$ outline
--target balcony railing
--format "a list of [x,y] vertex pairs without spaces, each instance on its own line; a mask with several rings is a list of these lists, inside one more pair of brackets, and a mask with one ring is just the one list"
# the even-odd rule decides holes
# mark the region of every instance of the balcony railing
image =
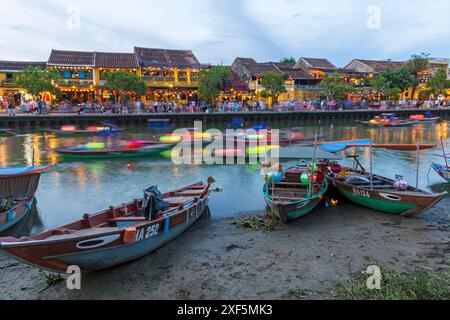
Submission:
[[6,80],[2,82],[0,82],[0,86],[3,87],[15,87],[17,84],[12,80]]
[[86,88],[94,85],[94,81],[92,80],[62,80],[57,83],[61,86],[74,87],[72,86],[79,88]]

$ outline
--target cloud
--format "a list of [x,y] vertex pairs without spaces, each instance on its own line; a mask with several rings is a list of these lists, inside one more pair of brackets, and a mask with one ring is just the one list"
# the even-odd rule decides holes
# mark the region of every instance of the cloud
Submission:
[[[0,59],[23,60],[46,60],[52,48],[61,49],[132,52],[134,46],[158,47],[180,49],[192,49],[201,61],[207,63],[231,63],[236,56],[252,57],[259,61],[275,61],[285,56],[301,56],[326,57],[339,66],[343,66],[353,58],[390,59],[405,59],[417,52],[429,52],[432,56],[447,57],[450,44],[446,41],[450,36],[450,20],[446,17],[450,9],[450,2],[444,0],[424,1],[352,0],[344,1],[320,0],[312,1],[298,0],[163,0],[66,0],[52,1],[2,0],[3,7],[8,9],[8,14],[4,14],[0,20]],[[367,8],[375,4],[380,10],[381,28],[373,30],[367,29]],[[67,29],[67,21],[71,18],[70,7],[78,8],[80,12],[80,29]]]

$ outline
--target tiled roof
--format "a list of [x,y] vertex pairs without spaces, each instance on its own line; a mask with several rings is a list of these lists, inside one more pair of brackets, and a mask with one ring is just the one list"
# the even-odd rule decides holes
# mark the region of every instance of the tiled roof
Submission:
[[95,67],[104,68],[115,68],[132,69],[139,68],[139,65],[135,53],[115,53],[95,52]]
[[253,64],[258,62],[252,58],[243,58],[239,57],[235,59],[238,61],[239,61],[243,64]]
[[380,73],[384,71],[386,69],[397,69],[403,66],[404,62],[385,60],[386,61],[367,60],[363,60],[359,59],[357,60],[365,64],[373,69],[375,73]]
[[95,66],[95,52],[68,51],[58,50],[52,50],[48,63],[49,66],[63,66],[84,67]]
[[295,64],[277,63],[273,63],[275,66],[283,72],[289,75],[289,77],[293,79],[293,80],[297,80],[316,79],[314,78],[304,71],[300,69],[294,69]]
[[193,53],[189,50],[171,50],[163,49],[145,48],[135,47],[134,51],[137,56],[138,61],[141,66],[148,66],[171,67],[199,67],[201,66],[199,62]]
[[37,67],[46,68],[46,62],[35,62],[15,61],[0,61],[0,72],[18,72],[30,66]]
[[293,79],[294,80],[313,80],[317,79],[311,76],[307,73],[300,69],[292,69],[290,70],[282,70],[289,75],[289,77]]
[[262,75],[263,74],[269,72],[281,73],[281,70],[276,67],[275,64],[268,62],[270,63],[257,63],[247,64],[245,65],[246,69],[250,72],[252,76]]
[[336,66],[332,64],[329,60],[320,58],[301,58],[304,60],[309,63],[312,67],[313,69],[324,70],[336,70],[337,68]]

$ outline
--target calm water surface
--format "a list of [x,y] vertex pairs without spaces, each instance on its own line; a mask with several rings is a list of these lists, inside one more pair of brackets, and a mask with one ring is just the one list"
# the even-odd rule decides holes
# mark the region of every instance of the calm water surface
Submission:
[[[24,132],[15,137],[0,137],[0,166],[5,167],[31,165],[34,151],[36,164],[52,164],[52,170],[42,176],[37,195],[38,205],[38,214],[27,220],[18,232],[27,234],[59,226],[80,218],[86,213],[91,213],[141,197],[143,189],[156,184],[163,191],[175,188],[214,176],[217,181],[217,186],[223,186],[223,192],[213,194],[211,205],[214,218],[221,218],[264,210],[265,206],[261,193],[263,180],[259,173],[259,167],[248,165],[197,166],[191,165],[178,166],[173,164],[170,159],[162,157],[138,158],[132,160],[122,159],[115,160],[63,161],[53,149],[64,146],[73,146],[86,143],[89,138],[83,137],[72,138],[37,132]],[[330,140],[371,138],[376,143],[429,143],[440,144],[439,136],[443,137],[449,151],[450,145],[447,123],[420,125],[409,128],[368,128],[350,123],[337,125],[325,124],[318,126],[301,126],[304,135],[314,135],[316,128]],[[374,150],[374,172],[391,178],[398,174],[404,175],[411,185],[415,185],[416,153],[382,150]],[[441,153],[440,148],[421,152],[421,165],[419,187],[429,191],[450,191],[450,187],[433,172],[428,175],[430,161],[442,163],[444,159],[434,156]],[[149,139],[154,135],[142,128],[132,130],[125,138]],[[359,149],[364,167],[369,168],[368,150]],[[131,171],[127,167],[128,163],[132,165]]]

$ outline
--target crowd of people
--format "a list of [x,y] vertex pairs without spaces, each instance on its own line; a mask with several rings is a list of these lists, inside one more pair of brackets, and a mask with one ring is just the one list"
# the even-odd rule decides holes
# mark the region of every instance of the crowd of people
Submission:
[[381,110],[401,108],[420,108],[427,109],[445,107],[450,106],[450,102],[443,99],[429,100],[410,100],[371,102],[364,100],[349,100],[328,101],[324,99],[313,99],[301,101],[297,100],[281,102],[274,102],[272,106],[268,105],[265,100],[253,101],[219,101],[214,105],[210,103],[192,101],[184,104],[171,101],[153,101],[149,102],[135,101],[124,104],[98,103],[89,102],[76,104],[69,101],[63,101],[53,104],[39,100],[35,101],[24,101],[19,104],[15,104],[13,100],[3,99],[1,103],[2,110],[10,116],[14,116],[19,113],[40,115],[52,113],[105,114],[183,113],[187,113],[246,112],[283,111],[321,111],[352,110],[379,109]]

